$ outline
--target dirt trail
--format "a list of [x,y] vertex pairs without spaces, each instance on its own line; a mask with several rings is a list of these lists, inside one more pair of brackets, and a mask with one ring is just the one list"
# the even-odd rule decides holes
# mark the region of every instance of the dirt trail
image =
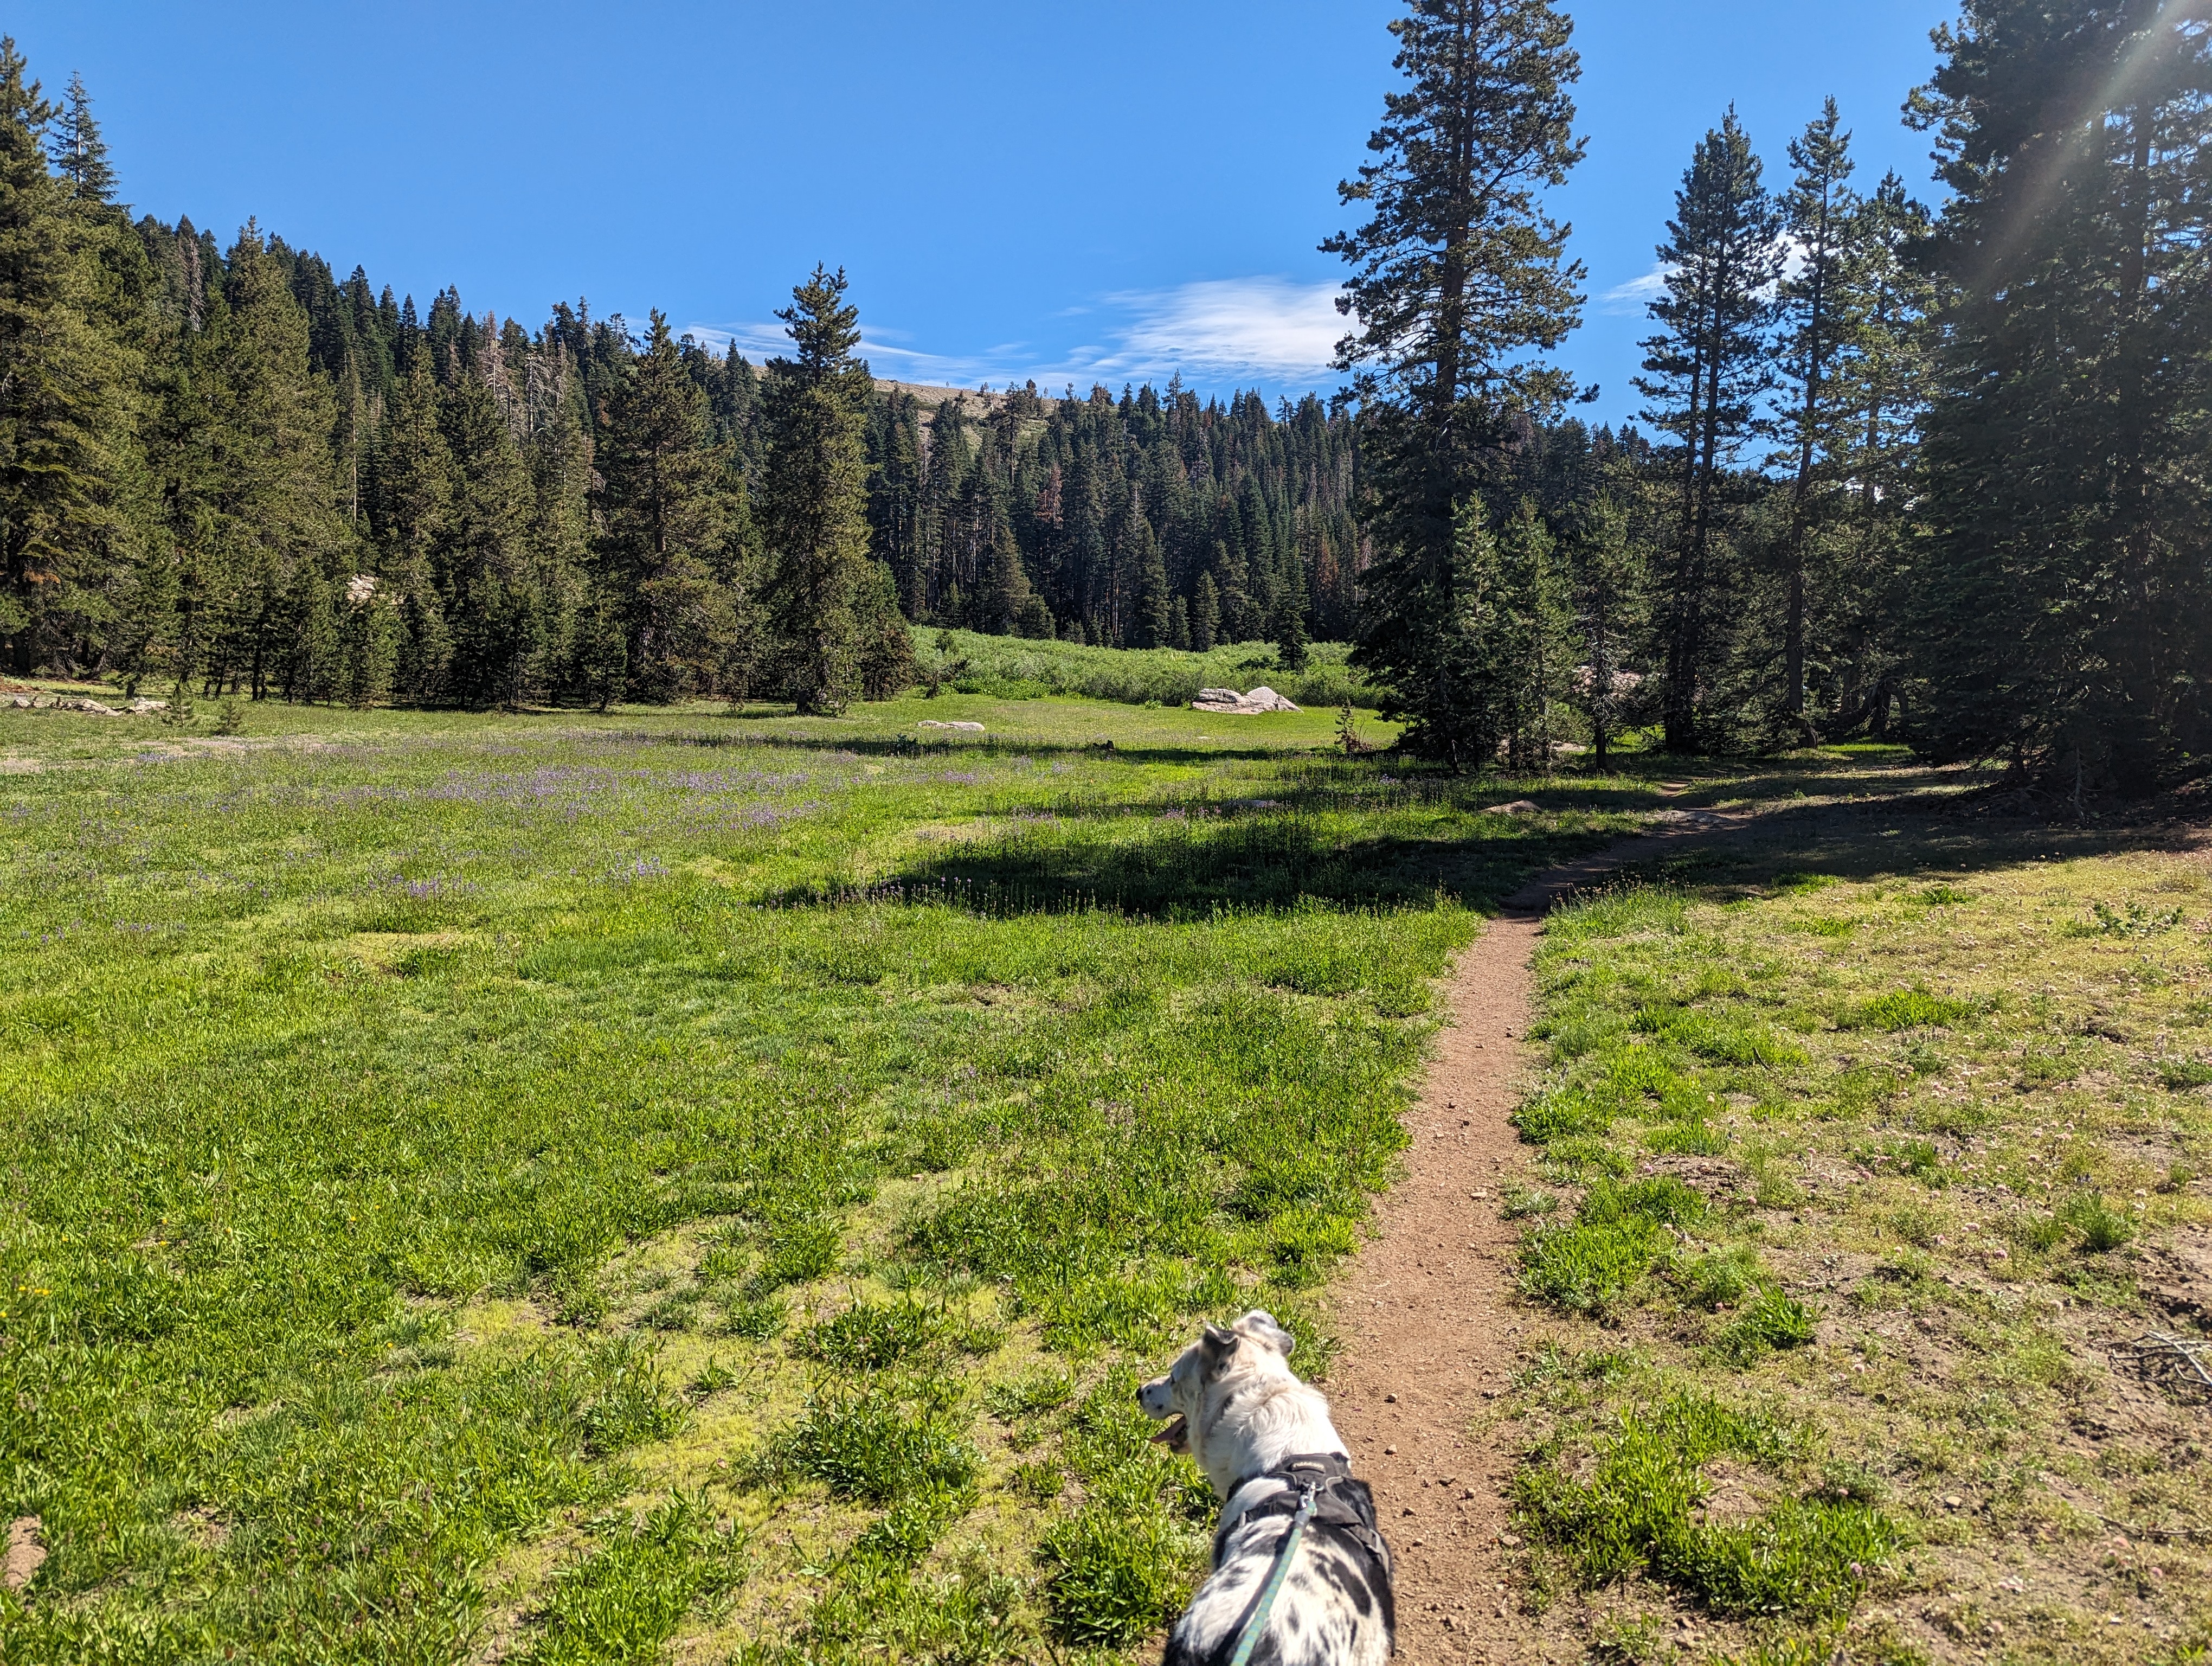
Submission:
[[1449,989],[1449,1018],[1409,1122],[1406,1178],[1378,1207],[1377,1231],[1356,1257],[1335,1297],[1342,1347],[1325,1384],[1358,1474],[1370,1483],[1397,1564],[1400,1659],[1413,1666],[1541,1660],[1539,1632],[1506,1597],[1509,1519],[1504,1493],[1513,1464],[1510,1448],[1476,1438],[1472,1426],[1517,1368],[1531,1316],[1514,1301],[1516,1225],[1500,1218],[1501,1187],[1527,1177],[1525,1150],[1507,1120],[1533,1056],[1525,1042],[1534,985],[1530,964],[1544,913],[1559,897],[1622,866],[1650,860],[1687,836],[1729,830],[1744,818],[1694,811],[1668,830],[1624,841],[1589,859],[1547,872],[1515,895],[1454,966]]

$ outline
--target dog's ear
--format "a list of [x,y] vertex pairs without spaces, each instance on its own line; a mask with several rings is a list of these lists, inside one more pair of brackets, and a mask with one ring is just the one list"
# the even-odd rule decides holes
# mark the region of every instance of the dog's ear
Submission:
[[1287,1359],[1295,1347],[1295,1339],[1267,1310],[1255,1310],[1238,1321],[1235,1329],[1267,1344]]
[[1204,1365],[1209,1375],[1217,1371],[1235,1352],[1242,1339],[1234,1330],[1224,1329],[1208,1322],[1199,1341]]

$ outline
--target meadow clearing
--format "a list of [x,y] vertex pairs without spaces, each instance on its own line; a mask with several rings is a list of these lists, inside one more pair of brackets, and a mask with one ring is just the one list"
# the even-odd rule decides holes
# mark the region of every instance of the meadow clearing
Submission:
[[[1331,752],[1334,713],[1228,720],[1178,709],[945,695],[810,722],[754,709],[498,716],[252,707],[239,737],[64,713],[0,711],[6,1171],[0,1437],[10,1519],[36,1515],[49,1558],[21,1596],[0,1596],[0,1658],[30,1661],[647,1660],[680,1633],[689,1657],[1012,1659],[1130,1648],[1154,1632],[1201,1558],[1209,1508],[1192,1470],[1146,1444],[1128,1387],[1200,1314],[1267,1303],[1318,1338],[1318,1292],[1391,1166],[1439,972],[1491,894],[1629,825],[1657,796],[1633,775],[1561,790],[1540,816],[1481,813],[1528,783],[1453,781]],[[922,718],[986,722],[989,734],[923,743]]]
[[2212,1487],[2206,1383],[2179,1348],[2136,1342],[2160,1334],[2212,1355],[2212,874],[2193,827],[2088,828],[1938,816],[1899,800],[1791,818],[1687,852],[1553,914],[1537,958],[1545,1067],[1516,1116],[1537,1170],[1503,1205],[1523,1221],[1519,1294],[1541,1322],[1486,1433],[1517,1455],[1511,1495],[1527,1546],[1516,1599],[1596,1659],[1800,1662],[2202,1663],[2212,1649]]
[[1541,1327],[1481,1436],[1510,1446],[1522,1551],[1510,1599],[1556,1620],[1568,1658],[1807,1660],[2201,1658],[2203,1419],[2180,1378],[2115,1358],[2124,1336],[2202,1325],[2212,1044],[2204,873],[2167,833],[2064,831],[1929,814],[1973,781],[1863,749],[1670,778],[1656,761],[1603,779],[1462,780],[1333,751],[1334,713],[1234,719],[1136,705],[945,694],[805,721],[762,708],[501,715],[252,708],[237,737],[64,713],[0,711],[0,1105],[7,1116],[0,1428],[8,1519],[36,1516],[48,1560],[0,1606],[0,1659],[62,1662],[1135,1659],[1200,1568],[1212,1502],[1191,1467],[1150,1444],[1128,1391],[1205,1317],[1267,1304],[1327,1361],[1330,1280],[1393,1170],[1443,966],[1522,878],[1685,803],[1765,806],[1776,831],[1692,848],[1555,918],[1540,962],[1549,1064],[1519,1116],[1533,1171],[1504,1206],[1527,1225],[1518,1298]]

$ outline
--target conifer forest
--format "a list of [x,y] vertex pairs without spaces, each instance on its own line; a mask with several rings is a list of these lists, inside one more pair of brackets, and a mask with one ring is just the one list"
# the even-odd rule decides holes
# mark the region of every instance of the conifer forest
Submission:
[[[753,696],[831,707],[915,677],[905,622],[1145,648],[1270,641],[1296,666],[1311,639],[1352,640],[1420,750],[1461,763],[1648,727],[1678,752],[1870,734],[2123,789],[2164,781],[2206,749],[2204,167],[2212,54],[2148,1],[2043,11],[1973,0],[1910,109],[1941,160],[1939,208],[1899,177],[1860,178],[1833,100],[1768,160],[1728,111],[1694,150],[1664,222],[1637,425],[1590,429],[1542,357],[1580,316],[1582,281],[1540,198],[1577,163],[1568,21],[1540,3],[1491,8],[1472,28],[1520,84],[1486,112],[1450,83],[1455,9],[1418,6],[1399,33],[1412,83],[1344,199],[1376,217],[1330,243],[1349,263],[1346,384],[1330,400],[1200,399],[1182,386],[988,391],[932,403],[868,377],[842,273],[820,269],[793,289],[793,355],[765,363],[562,301],[534,329],[441,291],[424,307],[252,222],[229,236],[129,213],[82,82],[50,98],[11,45],[0,64],[0,185],[8,243],[0,655],[13,672],[83,671],[189,696],[481,705]],[[1494,183],[1442,177],[1430,139],[1455,135]]]

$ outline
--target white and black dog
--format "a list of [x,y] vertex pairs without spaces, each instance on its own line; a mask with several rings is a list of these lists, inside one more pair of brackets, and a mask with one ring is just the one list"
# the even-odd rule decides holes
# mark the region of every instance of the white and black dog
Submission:
[[1138,1389],[1139,1402],[1152,1419],[1171,1421],[1157,1438],[1194,1456],[1224,1505],[1212,1545],[1213,1571],[1170,1634],[1163,1666],[1226,1666],[1255,1611],[1309,1484],[1316,1489],[1316,1506],[1251,1658],[1254,1666],[1384,1666],[1395,1647],[1395,1604],[1391,1554],[1379,1532],[1370,1488],[1353,1478],[1324,1395],[1297,1379],[1287,1364],[1293,1341],[1267,1312],[1252,1311],[1225,1329],[1210,1324],[1166,1375]]

